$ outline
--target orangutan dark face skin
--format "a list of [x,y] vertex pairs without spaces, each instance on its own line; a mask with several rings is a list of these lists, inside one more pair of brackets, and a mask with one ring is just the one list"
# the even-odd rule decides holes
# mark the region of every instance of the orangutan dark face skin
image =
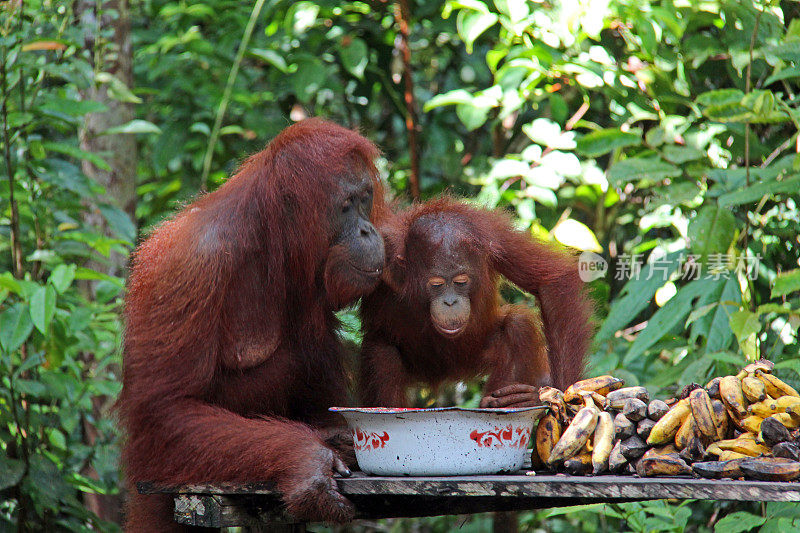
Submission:
[[447,338],[457,338],[466,328],[470,319],[471,309],[470,298],[475,276],[474,260],[467,251],[452,245],[446,238],[433,257],[432,266],[428,273],[426,289],[430,304],[430,313],[431,321],[436,331],[441,335]]
[[335,244],[344,248],[350,270],[350,275],[357,278],[366,278],[365,281],[377,283],[384,266],[384,242],[370,220],[373,197],[373,186],[367,173],[341,179],[342,188],[334,205],[335,209],[333,228],[338,233],[334,239]]
[[472,280],[469,274],[460,269],[451,271],[432,276],[428,280],[428,293],[430,297],[430,308],[431,320],[437,332],[446,337],[454,338],[460,335],[466,328],[470,315],[470,305],[469,292]]

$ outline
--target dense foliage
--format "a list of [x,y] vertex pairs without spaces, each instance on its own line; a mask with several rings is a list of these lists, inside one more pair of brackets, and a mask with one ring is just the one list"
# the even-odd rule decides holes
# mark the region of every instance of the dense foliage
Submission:
[[[247,154],[256,150],[293,120],[317,114],[360,129],[385,150],[384,172],[395,196],[408,202],[417,171],[423,199],[446,190],[516,214],[520,227],[588,253],[583,262],[608,269],[590,282],[599,308],[597,341],[590,362],[590,373],[613,373],[665,397],[684,385],[727,373],[758,356],[774,359],[778,375],[797,385],[800,372],[800,231],[800,18],[793,2],[577,0],[542,1],[270,2],[136,0],[125,13],[102,1],[87,12],[81,2],[9,1],[0,14],[0,402],[0,529],[113,529],[116,525],[96,517],[93,497],[118,493],[117,449],[111,404],[119,389],[119,351],[124,274],[108,267],[128,255],[137,238],[197,193],[217,187]],[[797,506],[655,502],[524,513],[521,528],[557,531],[710,531],[787,531],[800,526]],[[135,218],[113,191],[92,178],[91,170],[112,171],[113,154],[86,150],[86,120],[117,109],[92,96],[101,87],[113,102],[130,104],[136,117],[100,134],[137,137]],[[489,516],[475,516],[463,524],[452,517],[387,523],[392,530],[486,530]],[[114,45],[114,20],[130,22],[134,81],[131,87],[107,67],[127,50]],[[347,338],[358,338],[352,314],[344,314]],[[458,394],[474,402],[475,384]],[[416,140],[409,142],[408,123],[415,124]],[[408,42],[400,28],[408,23]]]

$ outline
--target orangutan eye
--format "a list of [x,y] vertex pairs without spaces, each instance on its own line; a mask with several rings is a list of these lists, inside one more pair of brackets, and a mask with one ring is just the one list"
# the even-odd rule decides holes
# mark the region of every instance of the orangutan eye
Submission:
[[461,274],[453,278],[453,282],[458,285],[464,285],[468,283],[469,281],[469,276],[465,274]]
[[347,213],[350,209],[352,205],[351,199],[350,201],[349,199],[345,201],[342,206],[342,213]]
[[444,278],[438,277],[431,277],[429,280],[429,284],[434,287],[438,287],[444,285],[446,281]]

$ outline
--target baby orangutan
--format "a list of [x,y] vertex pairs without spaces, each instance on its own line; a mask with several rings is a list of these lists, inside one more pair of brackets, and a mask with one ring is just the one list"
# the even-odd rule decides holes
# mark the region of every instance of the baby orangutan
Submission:
[[[498,213],[474,208],[446,197],[408,209],[381,227],[388,259],[381,285],[362,302],[362,318],[365,334],[362,349],[360,384],[363,406],[407,407],[407,388],[419,382],[435,387],[441,383],[488,375],[481,407],[524,407],[538,404],[538,386],[554,385],[563,389],[579,379],[592,334],[591,307],[578,274],[577,263],[571,255],[513,229],[509,220]],[[526,307],[503,305],[499,293],[500,275],[538,298],[544,337],[534,313]]]

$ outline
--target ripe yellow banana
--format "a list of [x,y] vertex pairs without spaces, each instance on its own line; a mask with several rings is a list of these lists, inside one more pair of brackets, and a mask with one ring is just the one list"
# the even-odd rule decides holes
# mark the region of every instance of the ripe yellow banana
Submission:
[[711,399],[704,388],[696,388],[690,394],[689,401],[696,429],[700,436],[707,442],[715,440],[718,432],[716,427],[713,407]]
[[578,411],[570,425],[566,428],[558,441],[552,450],[548,459],[548,464],[553,465],[568,458],[573,457],[587,442],[594,431],[596,426],[599,413],[597,409],[590,407],[584,407]]
[[684,419],[675,436],[675,445],[678,450],[683,450],[686,446],[691,438],[694,436],[696,428],[696,423],[693,414],[689,413]]
[[593,473],[597,474],[608,468],[608,459],[613,448],[614,428],[614,424],[613,419],[610,413],[604,411],[599,414],[593,438],[593,449],[591,459],[593,467]]
[[751,456],[756,456],[770,453],[769,448],[756,442],[755,440],[748,438],[738,438],[736,439],[728,439],[712,443],[707,449],[708,453],[719,455],[725,451],[731,451]]
[[739,426],[746,431],[757,435],[760,430],[761,425],[763,418],[753,415],[744,418],[739,421]]
[[743,393],[749,402],[759,402],[765,400],[767,396],[766,387],[762,381],[755,377],[748,376],[741,379]]
[[775,419],[787,428],[790,429],[794,429],[800,427],[800,418],[788,412],[782,413],[776,413],[770,416]]
[[755,371],[755,376],[764,383],[767,394],[774,398],[787,395],[790,396],[800,397],[797,391],[793,388],[775,376],[764,372],[759,369]]
[[736,459],[752,458],[752,456],[740,453],[733,451],[723,451],[719,456],[719,461],[728,461]]
[[690,414],[691,408],[687,398],[677,402],[656,424],[652,429],[646,443],[653,445],[664,444],[671,440],[675,435],[686,417]]
[[615,377],[610,375],[605,375],[579,381],[568,387],[564,393],[564,400],[568,402],[572,402],[580,400],[580,391],[593,392],[597,393],[603,396],[614,390],[621,388],[624,384],[624,380]]
[[736,376],[725,376],[720,381],[720,395],[722,400],[729,409],[739,418],[745,417],[747,413],[745,400],[741,382]]
[[538,455],[542,462],[547,464],[551,454],[552,450],[560,438],[562,433],[560,424],[557,418],[554,414],[547,414],[539,422],[536,432],[536,447]]
[[747,409],[749,414],[765,418],[778,412],[778,406],[775,400],[771,398],[764,399],[766,400],[750,404]]

